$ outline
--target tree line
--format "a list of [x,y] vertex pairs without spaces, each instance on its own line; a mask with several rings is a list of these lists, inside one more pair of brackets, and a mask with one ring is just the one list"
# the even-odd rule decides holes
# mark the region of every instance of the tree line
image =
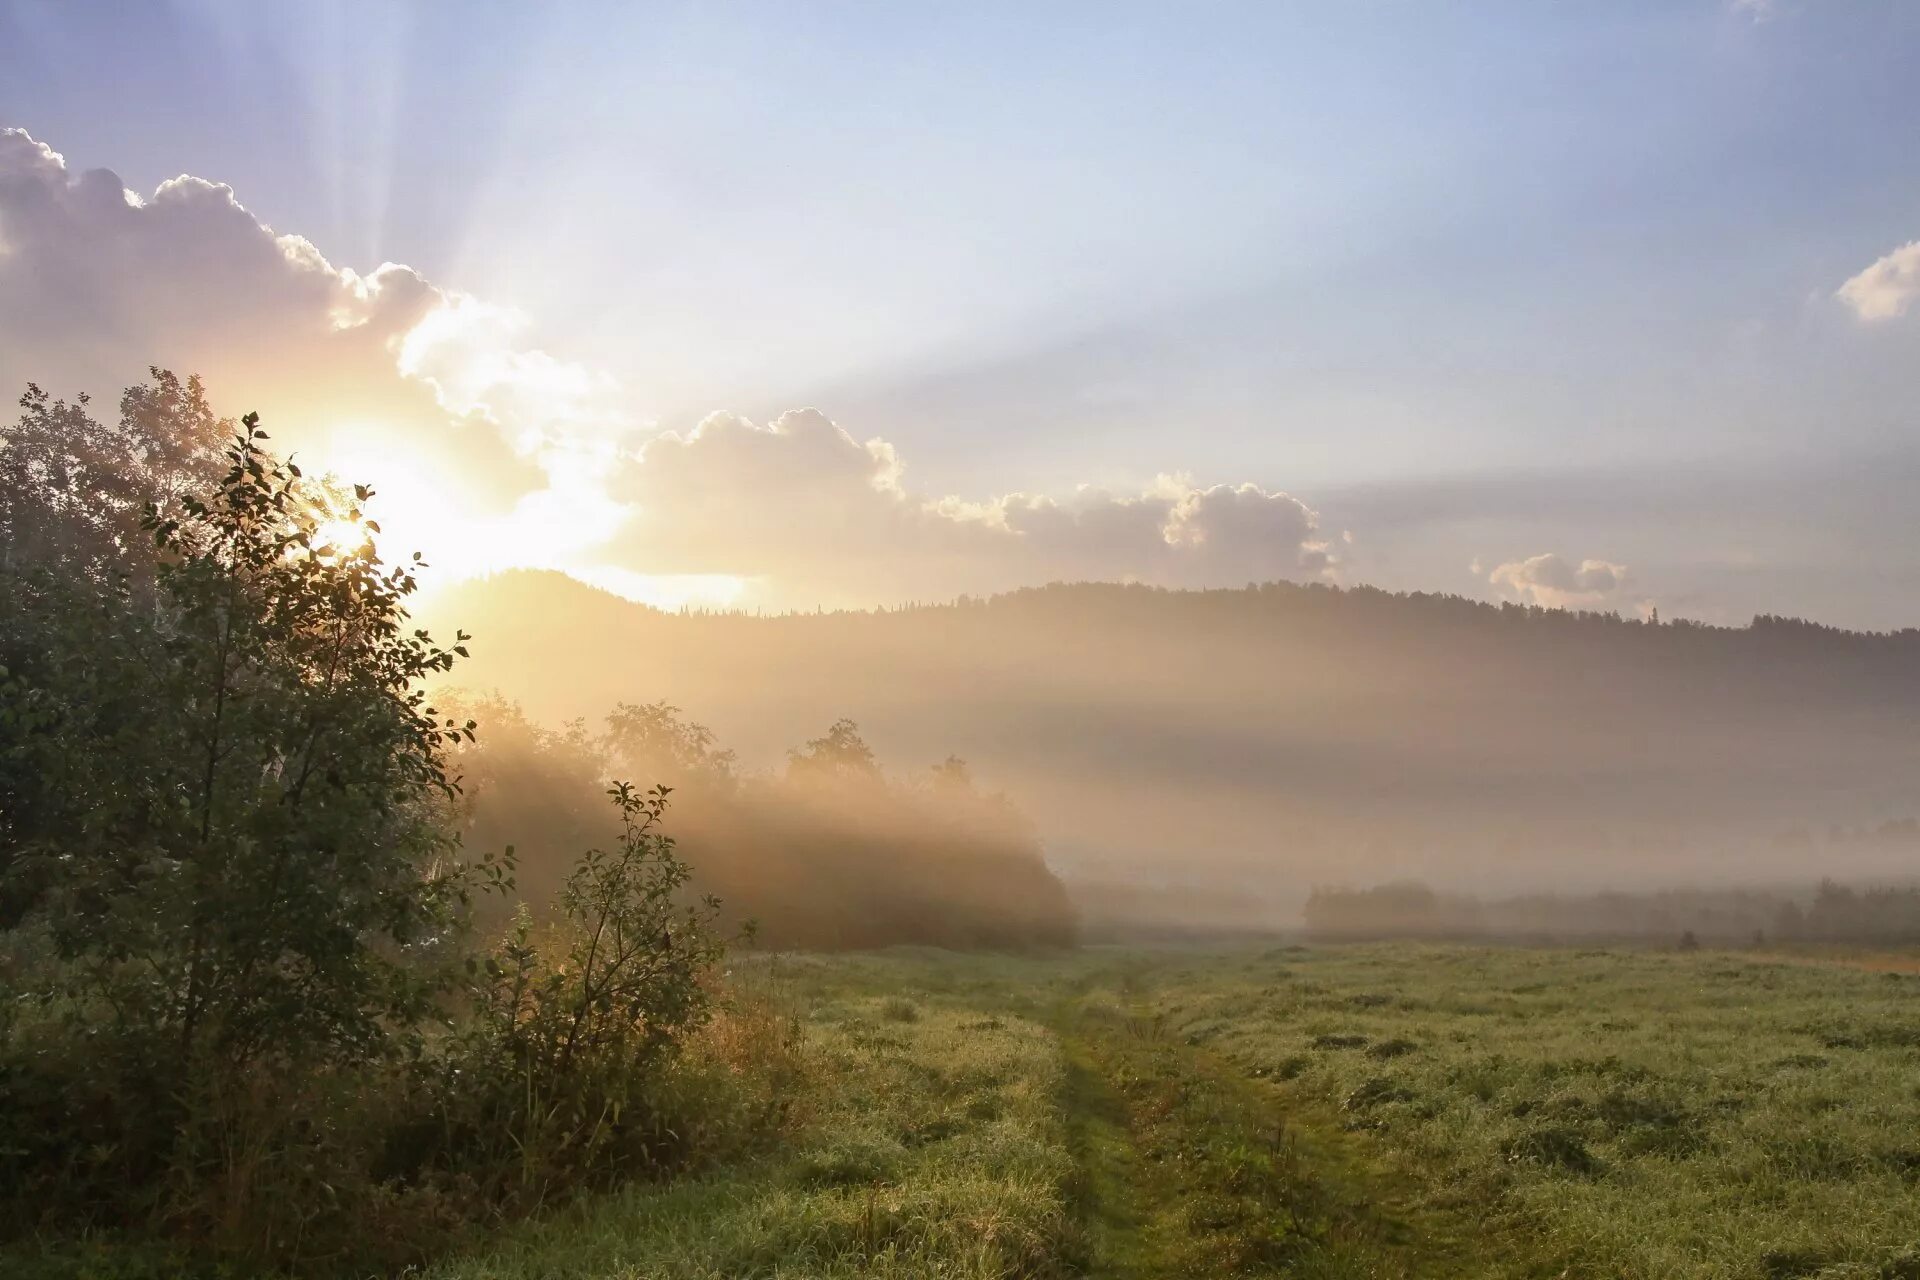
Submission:
[[596,728],[578,720],[557,728],[540,727],[512,702],[455,693],[450,698],[488,727],[482,738],[455,751],[465,787],[459,814],[464,839],[478,848],[516,839],[519,891],[535,903],[550,893],[570,849],[598,838],[605,821],[595,794],[606,775],[656,778],[673,789],[676,835],[698,885],[724,899],[728,924],[754,921],[760,942],[771,947],[822,950],[916,944],[962,948],[1072,945],[1078,926],[1066,889],[1046,864],[1035,826],[1007,796],[982,789],[964,761],[954,757],[906,777],[887,770],[850,719],[840,719],[768,770],[749,770],[704,727],[667,702],[617,703]]
[[1443,894],[1418,881],[1401,881],[1362,889],[1314,888],[1302,911],[1309,936],[1326,941],[1402,938],[1433,940],[1496,939],[1513,941],[1626,940],[1669,942],[1683,938],[1725,945],[1762,945],[1799,942],[1891,946],[1920,945],[1920,886],[1851,887],[1827,879],[1805,894],[1739,889],[1520,895],[1488,900],[1471,895]]

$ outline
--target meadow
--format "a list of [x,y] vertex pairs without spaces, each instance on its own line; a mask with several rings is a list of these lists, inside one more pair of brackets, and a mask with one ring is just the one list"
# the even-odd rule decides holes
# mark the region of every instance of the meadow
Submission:
[[766,1156],[668,1185],[588,1199],[430,1272],[438,1280],[534,1277],[1229,1275],[1839,1279],[1920,1277],[1920,976],[1747,954],[1394,945],[1216,950],[1091,950],[1048,958],[979,957],[916,949],[836,958],[766,957],[736,965],[735,982],[789,1022],[799,1060],[787,1137]]

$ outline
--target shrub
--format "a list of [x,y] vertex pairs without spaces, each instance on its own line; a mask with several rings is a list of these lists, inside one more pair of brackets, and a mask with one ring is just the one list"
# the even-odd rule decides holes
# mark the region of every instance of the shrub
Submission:
[[896,996],[885,999],[880,1006],[881,1016],[888,1021],[911,1023],[919,1020],[921,1015],[919,1006],[912,1000],[905,997]]
[[489,1197],[537,1205],[558,1188],[685,1163],[684,1139],[663,1116],[654,1091],[664,1068],[689,1035],[708,1024],[716,1001],[710,975],[725,946],[713,928],[720,902],[709,896],[688,907],[679,900],[690,871],[660,827],[670,788],[641,792],[623,781],[608,792],[621,817],[621,836],[610,850],[587,850],[568,876],[558,898],[558,919],[542,930],[525,907],[493,954],[471,961],[475,1014],[423,1068],[440,1126],[406,1162],[451,1173],[478,1168],[490,1171]]

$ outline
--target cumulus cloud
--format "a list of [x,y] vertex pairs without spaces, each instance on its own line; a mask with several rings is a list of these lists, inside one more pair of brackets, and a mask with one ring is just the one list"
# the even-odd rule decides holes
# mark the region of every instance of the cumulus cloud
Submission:
[[[277,234],[242,205],[231,188],[186,175],[163,183],[149,197],[131,193],[109,169],[73,171],[58,153],[19,130],[0,130],[0,380],[12,394],[32,380],[61,396],[87,392],[108,400],[153,364],[204,375],[222,405],[261,411],[282,447],[324,449],[341,436],[373,436],[373,443],[410,449],[457,481],[475,502],[505,503],[546,483],[523,443],[548,424],[530,410],[544,391],[585,376],[515,344],[512,326],[482,315],[472,300],[434,285],[407,267],[388,263],[366,275],[330,264],[317,247],[298,236]],[[563,412],[578,408],[577,395],[547,401]]]
[[142,197],[105,169],[80,171],[21,130],[0,130],[0,383],[15,393],[31,380],[62,396],[88,391],[106,401],[154,364],[205,376],[217,406],[261,410],[278,446],[377,485],[391,550],[421,549],[455,573],[522,565],[558,568],[660,600],[698,586],[702,598],[735,599],[742,579],[752,583],[751,603],[858,604],[989,591],[1059,579],[1128,579],[1174,586],[1229,585],[1277,577],[1331,577],[1338,566],[1313,510],[1292,496],[1251,484],[1203,486],[1166,476],[1136,493],[1007,494],[973,501],[914,492],[894,447],[879,439],[859,441],[817,410],[792,411],[763,426],[725,413],[642,443],[613,377],[534,347],[525,316],[388,263],[365,274],[331,263],[312,242],[267,227],[223,185],[183,176]]
[[1291,495],[1250,484],[1199,487],[1182,477],[1164,477],[1139,494],[1085,489],[1065,498],[1015,493],[977,501],[915,493],[905,482],[903,462],[892,445],[878,438],[862,442],[817,410],[805,408],[762,425],[728,414],[711,415],[690,432],[656,437],[630,458],[615,481],[615,497],[632,504],[634,513],[619,544],[622,564],[659,573],[745,577],[771,583],[770,596],[786,604],[825,603],[990,591],[1060,579],[1126,579],[1171,586],[1236,585],[1255,579],[1333,575],[1337,564],[1313,510]]
[[1547,553],[1497,565],[1488,575],[1488,582],[1516,600],[1551,608],[1600,608],[1618,604],[1627,583],[1626,566],[1596,559],[1585,559],[1577,565],[1555,553]]
[[1920,296],[1920,241],[1915,241],[1893,250],[1847,281],[1837,291],[1836,296],[1849,306],[1861,321],[1885,321],[1903,316]]

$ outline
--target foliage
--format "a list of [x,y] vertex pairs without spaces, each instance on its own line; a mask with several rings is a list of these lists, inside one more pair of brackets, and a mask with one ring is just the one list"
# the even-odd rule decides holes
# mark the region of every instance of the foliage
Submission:
[[607,715],[604,749],[616,766],[630,774],[672,779],[676,783],[692,775],[711,781],[725,781],[734,775],[738,762],[733,750],[719,748],[715,735],[705,726],[684,718],[679,708],[663,700],[640,704],[621,702]]
[[1782,903],[1773,922],[1778,937],[1791,941],[1846,942],[1880,945],[1920,943],[1920,890],[1912,887],[1882,887],[1857,890],[1828,880],[1821,883],[1811,901],[1803,908],[1797,902]]
[[448,850],[432,802],[453,792],[441,749],[470,728],[438,721],[418,684],[450,668],[456,653],[403,626],[412,574],[380,566],[369,550],[330,546],[320,532],[332,521],[360,515],[261,450],[265,435],[251,417],[227,453],[229,468],[211,496],[184,495],[175,515],[150,510],[161,604],[150,626],[127,619],[110,650],[70,633],[57,670],[13,671],[5,708],[10,778],[41,782],[10,835],[9,866],[41,886],[36,907],[64,968],[63,990],[111,1027],[114,1038],[178,1069],[235,1068],[268,1051],[297,1059],[364,1057],[379,1050],[389,1022],[410,997],[395,951],[439,942],[449,924],[444,883],[430,872]]
[[867,780],[879,773],[879,763],[872,750],[859,734],[857,725],[851,719],[841,718],[833,723],[825,734],[789,752],[789,773],[795,777],[830,780]]
[[668,790],[614,787],[621,838],[592,848],[565,873],[550,920],[527,915],[496,951],[472,947],[475,892],[511,889],[512,853],[460,853],[461,796],[448,748],[476,744],[476,723],[437,711],[424,690],[466,655],[464,632],[445,647],[408,620],[420,558],[391,567],[376,556],[368,487],[344,488],[273,456],[250,414],[213,468],[206,443],[217,428],[199,384],[156,371],[153,385],[128,391],[115,430],[30,388],[20,425],[0,439],[0,516],[9,540],[0,573],[0,984],[0,1233],[118,1230],[151,1240],[162,1256],[241,1255],[252,1269],[406,1265],[468,1225],[624,1171],[676,1169],[705,1154],[696,1144],[777,1118],[746,1103],[753,1064],[717,1072],[684,1061],[718,1009],[716,900],[684,901],[688,869],[661,828]]
[[619,704],[598,736],[578,724],[542,730],[513,705],[485,700],[470,704],[490,727],[484,741],[459,748],[459,765],[469,785],[463,811],[468,837],[483,844],[519,830],[532,833],[519,849],[518,886],[526,900],[537,905],[554,900],[571,850],[604,838],[603,824],[588,803],[608,775],[627,770],[674,780],[677,830],[697,888],[722,896],[737,911],[768,917],[766,941],[781,947],[840,948],[916,943],[963,947],[1064,945],[1075,938],[1075,919],[1062,884],[1046,865],[1036,830],[1011,800],[978,787],[964,761],[951,757],[920,777],[901,777],[885,771],[853,721],[843,719],[790,755],[786,770],[772,775],[744,771],[710,731],[665,702]]
[[[754,1276],[978,1280],[1075,1275],[1079,1232],[1072,1204],[1073,1163],[1059,1106],[1063,1068],[1055,1038],[1032,1018],[985,1018],[964,999],[943,1000],[911,1024],[889,1018],[883,993],[913,984],[916,976],[890,960],[755,957],[735,967],[748,1007],[787,1015],[750,1024],[755,1059],[787,1062],[776,1092],[787,1113],[781,1142],[702,1176],[661,1185],[637,1184],[501,1231],[466,1256],[449,1258],[426,1273],[434,1280],[528,1280],[546,1276],[699,1278]],[[775,1033],[798,1049],[787,1052],[763,1039]],[[993,961],[962,961],[964,971]]]
[[621,837],[611,849],[590,849],[577,861],[559,893],[557,919],[542,931],[524,905],[496,950],[473,963],[475,1012],[428,1067],[442,1096],[433,1110],[452,1118],[426,1158],[451,1171],[475,1167],[501,1169],[504,1182],[492,1191],[537,1204],[553,1188],[593,1180],[603,1175],[679,1164],[687,1155],[648,1104],[649,1090],[662,1065],[715,1013],[715,993],[709,979],[726,946],[713,927],[720,903],[710,895],[689,906],[682,899],[689,872],[661,827],[669,789],[660,786],[643,793],[624,781],[607,792],[621,816]]
[[[157,387],[128,392],[122,426],[55,460],[48,433],[79,429],[74,410],[29,393],[24,429],[9,439],[7,468],[33,479],[38,498],[13,505],[36,521],[28,550],[0,579],[9,606],[0,692],[0,873],[25,1007],[0,1076],[14,1135],[6,1153],[24,1206],[42,1178],[62,1188],[61,1212],[109,1215],[169,1178],[198,1179],[234,1099],[288,1076],[369,1062],[405,1048],[451,947],[467,882],[457,873],[440,813],[454,789],[443,747],[473,729],[438,719],[421,683],[448,670],[458,653],[405,626],[411,571],[381,566],[368,546],[332,545],[325,531],[362,522],[363,487],[351,499],[266,453],[257,419],[249,416],[225,453],[226,470],[201,491],[188,486],[208,416],[198,387],[156,373]],[[127,519],[143,485],[146,544],[129,541]],[[116,487],[90,493],[97,476],[114,476]],[[168,448],[150,437],[188,430]]]
[[104,424],[90,416],[88,399],[56,400],[31,383],[20,401],[22,416],[4,432],[0,458],[0,568],[11,574],[38,566],[65,578],[108,582],[121,574],[150,579],[151,561],[133,553],[141,541],[142,518],[149,503],[171,510],[180,497],[212,480],[221,471],[222,443],[232,436],[232,424],[215,418],[198,378],[182,381],[169,372],[155,368],[150,383],[129,388],[121,398],[119,419]]
[[[1304,905],[1303,916],[1310,935],[1321,940],[1350,940],[1400,937],[1436,940],[1488,937],[1521,940],[1685,939],[1760,947],[1770,943],[1849,943],[1876,946],[1920,943],[1920,889],[1908,886],[1850,887],[1827,879],[1808,894],[1753,889],[1708,889],[1566,895],[1534,894],[1487,900],[1463,895],[1441,895],[1419,883],[1401,882],[1359,890],[1316,886]],[[1906,825],[1888,823],[1882,829],[1904,834]]]

